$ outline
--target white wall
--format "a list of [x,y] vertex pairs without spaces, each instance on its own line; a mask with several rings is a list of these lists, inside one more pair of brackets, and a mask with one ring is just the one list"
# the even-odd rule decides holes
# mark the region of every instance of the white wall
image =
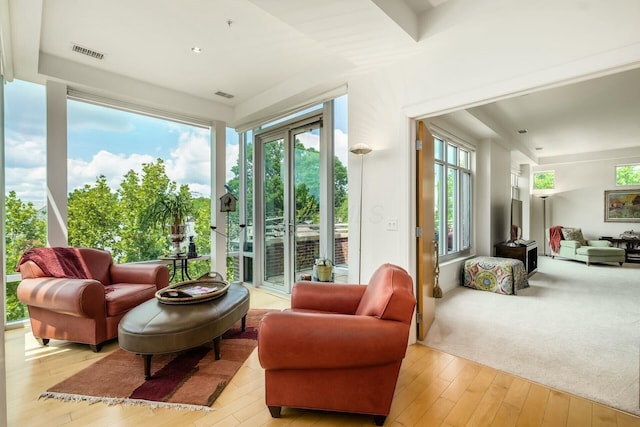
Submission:
[[[546,224],[547,228],[553,225],[580,227],[586,239],[596,239],[603,235],[615,237],[628,230],[640,230],[640,223],[613,223],[604,221],[604,191],[609,190],[623,189],[615,186],[615,166],[623,164],[640,163],[640,147],[636,157],[629,157],[614,159],[603,159],[580,163],[547,165],[534,167],[532,171],[553,170],[555,174],[555,189],[552,196],[546,200],[547,217]],[[533,201],[540,219],[542,214],[542,203],[535,195]],[[536,234],[542,242],[542,220],[536,224]]]
[[[395,262],[415,272],[414,233],[408,226],[416,207],[411,195],[409,119],[432,116],[562,82],[574,81],[640,64],[640,33],[636,19],[640,14],[640,2],[617,0],[608,2],[567,0],[560,5],[553,1],[531,2],[497,2],[496,8],[478,13],[482,19],[449,19],[447,8],[431,24],[442,31],[423,41],[424,49],[420,55],[373,73],[354,77],[349,80],[349,133],[350,145],[365,141],[376,150],[365,158],[362,277],[367,278],[381,262]],[[483,202],[478,207],[476,239],[483,249],[477,253],[489,252],[495,242],[508,237],[508,214],[510,159],[508,152],[497,150],[485,156],[492,169],[487,188],[478,183],[477,200]],[[602,208],[587,213],[592,219],[584,222],[595,231],[611,233],[626,226],[595,224]],[[398,232],[385,231],[386,218],[398,217]],[[352,157],[349,167],[349,179],[356,183],[359,166]],[[577,222],[577,218],[566,219],[563,207],[552,220]],[[530,219],[532,230],[529,237],[541,241],[541,237],[534,234],[536,219],[533,214]],[[351,187],[349,200],[358,200],[358,189]],[[350,254],[357,254],[357,241],[350,241]],[[354,230],[358,220],[352,217],[350,224]],[[562,207],[564,196],[558,195],[557,202]],[[539,200],[531,200],[533,210]],[[495,231],[504,226],[506,231]]]
[[[377,267],[383,263],[390,262],[410,270],[410,241],[415,234],[411,227],[411,211],[407,208],[413,204],[410,193],[411,183],[411,148],[409,120],[402,112],[397,85],[402,83],[388,78],[384,74],[373,78],[364,77],[351,83],[349,87],[349,144],[367,143],[374,150],[364,157],[362,228],[362,281],[366,283]],[[359,185],[350,185],[349,193],[350,230],[358,230]],[[349,182],[360,183],[360,157],[350,154],[349,173]],[[357,260],[358,240],[355,232],[349,242],[350,259]],[[356,283],[358,274],[356,261],[351,261],[349,272],[349,282]],[[397,231],[387,230],[388,219],[397,219]]]

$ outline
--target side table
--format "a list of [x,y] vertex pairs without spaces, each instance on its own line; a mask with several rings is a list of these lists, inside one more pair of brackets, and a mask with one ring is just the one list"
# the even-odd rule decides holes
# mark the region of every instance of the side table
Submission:
[[607,236],[601,236],[599,240],[607,240],[611,242],[616,247],[625,249],[625,262],[630,263],[640,263],[640,239],[619,238],[615,238]]
[[537,271],[537,263],[538,259],[537,248],[537,242],[533,240],[528,240],[511,246],[504,242],[499,243],[494,246],[495,254],[496,257],[519,259],[523,262],[528,276],[530,276]]
[[188,262],[195,261],[210,260],[210,255],[202,255],[194,257],[189,257],[185,255],[180,255],[178,256],[172,256],[160,257],[159,260],[163,263],[168,265],[172,264],[173,268],[170,280],[171,282],[173,280],[178,269],[181,271],[181,277],[182,281],[185,281],[185,275],[189,281],[193,279],[189,276],[188,267]]

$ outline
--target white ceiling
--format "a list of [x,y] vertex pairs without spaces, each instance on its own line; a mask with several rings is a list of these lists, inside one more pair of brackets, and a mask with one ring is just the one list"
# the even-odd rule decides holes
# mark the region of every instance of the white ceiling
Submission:
[[[625,156],[624,149],[638,147],[640,142],[640,68],[611,75],[527,94],[446,115],[441,119],[462,129],[470,136],[477,139],[503,138],[516,148],[521,147],[523,152],[534,152],[540,164],[576,160],[578,155],[583,158],[586,154],[617,150],[620,158]],[[527,134],[519,134],[517,130],[526,130]],[[519,157],[520,162],[529,163],[526,159]]]
[[[3,22],[4,51],[9,50],[9,65],[16,78],[43,83],[50,79],[63,81],[73,88],[125,99],[135,95],[116,88],[128,88],[136,81],[149,91],[163,91],[177,99],[191,99],[206,105],[231,124],[240,116],[245,120],[254,112],[278,107],[283,100],[318,95],[344,85],[353,75],[370,71],[418,53],[435,33],[446,37],[446,25],[439,25],[438,16],[459,16],[461,22],[472,22],[469,11],[481,8],[472,0],[244,0],[0,0],[0,7],[9,7],[10,24]],[[616,75],[534,93],[449,115],[444,119],[461,127],[474,138],[491,138],[499,136],[511,146],[534,155],[539,163],[576,153],[623,149],[631,146],[639,130],[640,104],[640,71],[630,71]],[[72,52],[73,43],[106,54],[101,61]],[[460,25],[459,30],[467,29],[471,38],[481,27]],[[234,99],[225,99],[215,95],[216,90],[234,94]],[[517,135],[516,129],[528,129],[526,136]],[[191,52],[195,45],[203,50],[198,54]]]

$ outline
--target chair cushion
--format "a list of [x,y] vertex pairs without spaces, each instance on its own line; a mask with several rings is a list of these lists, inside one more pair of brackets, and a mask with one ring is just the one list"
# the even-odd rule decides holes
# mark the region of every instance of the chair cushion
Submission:
[[566,240],[572,240],[577,241],[582,245],[586,245],[586,242],[584,238],[582,233],[581,228],[573,228],[563,227],[562,230],[563,238]]
[[105,297],[107,309],[107,317],[115,316],[124,313],[146,301],[154,297],[157,290],[156,284],[112,284],[105,287]]
[[384,264],[376,270],[371,278],[358,307],[355,314],[357,315],[372,316],[382,319],[389,320],[395,320],[405,322],[410,322],[413,311],[411,307],[415,306],[415,298],[413,295],[413,283],[411,278],[406,271],[399,267],[391,264]]
[[594,257],[601,256],[608,257],[612,257],[619,256],[623,261],[625,256],[625,250],[621,248],[609,247],[600,247],[586,246],[582,246],[575,251],[579,255],[585,255]]

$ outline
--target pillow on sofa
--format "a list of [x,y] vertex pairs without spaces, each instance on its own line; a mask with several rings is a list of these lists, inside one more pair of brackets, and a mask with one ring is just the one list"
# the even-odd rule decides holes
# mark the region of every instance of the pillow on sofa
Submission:
[[563,238],[566,240],[573,240],[577,241],[582,245],[587,245],[582,233],[581,228],[567,228],[563,227],[562,230]]

